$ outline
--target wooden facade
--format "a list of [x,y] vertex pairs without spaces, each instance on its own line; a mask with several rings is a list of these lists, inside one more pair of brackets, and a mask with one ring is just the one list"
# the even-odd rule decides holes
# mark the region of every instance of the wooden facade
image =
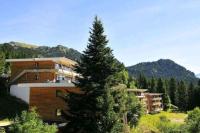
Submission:
[[59,91],[66,94],[71,92],[72,93],[80,93],[80,91],[78,88],[72,87],[50,87],[46,88],[42,87],[32,87],[30,91],[30,101],[29,108],[36,107],[38,113],[44,120],[59,121],[64,121],[61,116],[57,115],[58,112],[56,111],[61,110],[67,111],[68,109],[66,102],[58,96],[57,92]]
[[159,112],[163,110],[162,99],[162,94],[158,93],[146,93],[145,95],[147,99],[147,108],[149,112],[150,113],[154,113]]
[[148,113],[152,113],[161,112],[159,111],[163,110],[162,101],[162,94],[160,93],[146,93],[147,90],[145,89],[128,89],[129,94],[130,93],[133,93],[140,101],[141,102],[142,102],[146,109],[146,112]]
[[[60,91],[66,93],[80,93],[80,90],[72,85],[71,80],[75,79],[74,73],[75,74],[71,68],[77,63],[67,58],[60,57],[56,58],[42,58],[20,59],[9,59],[6,61],[11,63],[11,83],[14,87],[10,87],[16,90],[12,91],[15,96],[18,95],[21,99],[25,98],[28,103],[30,108],[36,107],[38,113],[44,120],[53,121],[63,121],[62,117],[58,114],[63,110],[67,111],[68,108],[65,102],[61,98],[57,96],[57,92]],[[25,86],[26,90],[19,87],[21,86]],[[19,92],[23,90],[25,92]],[[20,95],[20,93],[23,94],[25,95]],[[16,87],[19,83],[19,86]],[[29,92],[26,91],[29,90]]]
[[[54,69],[55,67],[55,63],[52,61],[23,61],[25,62],[21,61],[23,62],[11,62],[11,80],[12,80],[18,75],[25,70],[30,70],[45,69]],[[28,77],[27,82],[29,82],[28,80],[30,79]],[[32,74],[35,76],[35,73]],[[27,75],[30,76],[30,75],[31,74]],[[31,79],[30,83],[32,81]],[[23,76],[25,76],[24,74]],[[16,82],[18,82],[17,80]]]

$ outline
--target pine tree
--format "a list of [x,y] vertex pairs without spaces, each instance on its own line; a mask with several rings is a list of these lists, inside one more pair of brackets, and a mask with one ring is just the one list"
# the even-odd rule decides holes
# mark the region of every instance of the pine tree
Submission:
[[159,78],[157,82],[157,92],[160,93],[164,93],[165,91],[163,82],[161,78]]
[[200,106],[200,80],[198,80],[197,86],[195,88],[193,94],[194,102],[194,106]]
[[176,80],[173,78],[172,77],[169,81],[169,93],[170,99],[172,104],[175,104],[175,100],[176,86]]
[[5,71],[5,55],[1,50],[0,53],[0,77]]
[[195,107],[194,103],[195,104],[194,89],[194,86],[192,82],[190,82],[188,89],[188,109],[190,110],[194,108]]
[[[96,16],[90,32],[89,43],[81,58],[81,60],[76,67],[75,71],[81,75],[77,80],[76,86],[80,88],[80,90],[85,94],[75,94],[71,93],[69,96],[68,107],[69,105],[69,111],[70,115],[66,114],[65,113],[65,117],[69,120],[69,123],[67,124],[65,132],[75,132],[86,133],[84,132],[91,133],[103,133],[110,132],[114,129],[117,129],[123,125],[121,115],[121,109],[116,109],[116,96],[122,95],[121,98],[118,98],[118,105],[123,99],[123,93],[117,95],[117,93],[111,88],[116,85],[119,81],[116,75],[122,70],[119,63],[114,58],[112,51],[108,46],[107,48],[108,41],[105,36],[103,26],[100,20]],[[116,94],[113,96],[114,92]]]
[[169,96],[166,91],[166,88],[165,91],[164,91],[162,96],[163,104],[163,108],[165,111],[169,109],[171,104],[171,102]]
[[150,83],[149,92],[156,92],[156,86],[154,77],[152,77]]
[[177,101],[179,109],[182,111],[186,111],[188,107],[188,98],[187,89],[184,82],[182,81],[181,80],[178,86],[178,95],[179,93],[178,99],[178,103]]
[[143,89],[147,89],[148,87],[148,85],[146,77],[142,74],[140,74],[138,79],[137,86],[138,88]]

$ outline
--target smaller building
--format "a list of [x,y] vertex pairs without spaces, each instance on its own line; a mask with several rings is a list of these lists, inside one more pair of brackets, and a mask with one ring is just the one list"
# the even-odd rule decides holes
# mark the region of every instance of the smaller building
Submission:
[[145,93],[145,97],[147,98],[147,105],[148,113],[155,113],[159,112],[163,110],[162,98],[162,94],[160,93]]
[[148,94],[147,89],[128,89],[128,92],[129,94],[132,93],[142,102],[146,109],[146,112],[149,113],[156,113],[161,111],[162,109],[163,111],[162,100],[162,94],[160,93],[149,93]]
[[147,97],[146,99],[145,92],[148,90],[146,89],[128,89],[128,93],[134,93],[134,94],[139,100],[141,102],[146,106],[147,102]]

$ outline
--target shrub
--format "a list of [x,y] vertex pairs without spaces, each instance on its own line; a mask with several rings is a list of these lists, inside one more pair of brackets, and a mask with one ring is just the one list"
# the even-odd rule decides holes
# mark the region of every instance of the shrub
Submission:
[[39,117],[39,116],[36,112],[35,110],[31,110],[30,112],[24,111],[22,113],[20,117],[16,116],[15,120],[14,118],[14,124],[9,128],[11,129],[9,129],[11,133],[56,133],[57,131],[57,129],[55,125],[50,125],[43,123],[43,122]]
[[192,133],[199,133],[200,131],[200,109],[199,108],[195,108],[194,110],[188,112],[188,116],[186,120],[186,128],[187,132]]

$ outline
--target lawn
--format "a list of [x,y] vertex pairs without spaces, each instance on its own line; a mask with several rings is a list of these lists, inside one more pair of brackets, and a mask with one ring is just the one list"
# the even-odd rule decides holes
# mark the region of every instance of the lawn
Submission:
[[160,122],[160,117],[165,117],[169,120],[171,125],[176,127],[177,126],[178,126],[184,123],[184,121],[187,116],[187,114],[183,113],[176,113],[164,112],[163,110],[163,112],[156,114],[147,114],[141,117],[141,118],[138,125],[134,130],[133,128],[133,133],[140,133],[141,131],[144,132],[148,133],[149,132],[155,132],[155,133],[159,132],[157,127]]

